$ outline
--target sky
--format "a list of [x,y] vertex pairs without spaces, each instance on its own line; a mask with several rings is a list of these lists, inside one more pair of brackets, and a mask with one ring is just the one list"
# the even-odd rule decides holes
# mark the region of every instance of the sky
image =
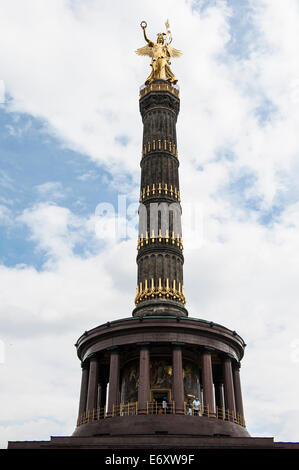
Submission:
[[[238,332],[247,345],[241,367],[241,375],[245,416],[249,433],[255,437],[274,437],[275,441],[299,441],[299,289],[299,141],[297,137],[299,124],[299,4],[297,0],[142,0],[0,0],[0,379],[0,447],[6,448],[8,440],[49,440],[50,436],[71,435],[75,428],[79,402],[81,369],[74,345],[83,332],[109,320],[130,317],[133,310],[136,284],[136,211],[139,195],[142,124],[139,112],[139,90],[149,73],[149,58],[137,56],[134,51],[145,44],[139,22],[146,20],[150,39],[165,29],[164,22],[169,19],[174,46],[183,52],[182,58],[172,60],[172,69],[179,80],[181,104],[177,127],[183,223],[185,295],[190,316],[216,322]],[[195,210],[197,223],[195,230],[188,229],[189,214]]]

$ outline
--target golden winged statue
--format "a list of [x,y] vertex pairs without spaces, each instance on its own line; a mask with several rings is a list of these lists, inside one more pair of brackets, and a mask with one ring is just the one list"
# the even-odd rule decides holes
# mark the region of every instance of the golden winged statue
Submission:
[[146,85],[148,85],[157,79],[165,80],[176,85],[177,80],[170,68],[171,63],[170,61],[170,57],[177,58],[181,56],[182,52],[174,48],[170,44],[172,40],[168,19],[165,24],[166,26],[166,33],[157,33],[157,43],[148,39],[146,32],[147,23],[143,20],[140,25],[143,30],[144,35],[147,45],[136,50],[137,55],[148,56],[152,58],[151,64],[152,70],[149,76],[145,82]]

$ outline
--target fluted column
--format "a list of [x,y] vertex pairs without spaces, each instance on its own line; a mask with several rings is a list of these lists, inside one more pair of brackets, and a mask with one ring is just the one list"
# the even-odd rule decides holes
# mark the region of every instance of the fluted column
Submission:
[[210,416],[215,416],[214,390],[213,383],[212,362],[211,353],[211,349],[205,348],[202,353],[202,372],[203,392],[203,396],[205,413],[207,413],[207,407]]
[[112,417],[113,411],[113,406],[117,408],[119,404],[119,399],[120,377],[120,353],[118,349],[112,349],[110,353],[110,362],[109,383],[109,387],[108,406],[107,415]]
[[223,384],[221,381],[217,381],[214,385],[215,385],[215,402],[220,414],[221,414],[225,407],[224,399]]
[[234,387],[235,397],[236,413],[240,415],[244,418],[244,413],[242,395],[241,387],[240,374],[240,365],[239,363],[235,363],[233,367],[233,377]]
[[226,410],[229,410],[229,412],[234,414],[235,417],[236,413],[235,398],[234,390],[232,370],[232,361],[230,357],[229,356],[225,356],[223,360],[223,368],[224,386],[224,390],[225,404]]
[[175,403],[175,414],[184,414],[184,390],[183,377],[182,354],[182,345],[178,343],[173,343],[173,399]]
[[87,410],[90,411],[97,408],[97,397],[98,391],[99,369],[99,362],[98,357],[94,356],[90,358],[89,365],[89,376],[88,383],[87,406]]
[[79,417],[81,417],[86,412],[87,400],[88,386],[89,368],[87,363],[81,363],[82,370],[81,383],[80,395],[79,406]]
[[138,414],[146,414],[147,408],[147,403],[150,399],[150,358],[149,343],[140,344],[139,374],[138,399]]
[[107,383],[108,382],[100,379],[98,395],[98,407],[101,408],[105,408],[106,402]]

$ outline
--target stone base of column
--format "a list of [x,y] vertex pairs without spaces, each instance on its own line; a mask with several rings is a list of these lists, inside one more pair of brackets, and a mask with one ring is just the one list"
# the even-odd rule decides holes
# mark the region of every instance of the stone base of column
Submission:
[[78,426],[72,436],[84,436],[88,437],[107,434],[114,435],[118,438],[121,436],[132,435],[136,436],[141,435],[154,435],[156,431],[167,432],[168,435],[175,435],[179,441],[180,437],[188,436],[208,436],[212,437],[216,434],[217,435],[241,437],[250,437],[248,431],[243,427],[233,422],[223,421],[220,419],[213,419],[206,416],[192,416],[173,414],[172,413],[166,414],[156,414],[128,416],[119,416],[109,419],[103,419],[97,422],[91,422]]

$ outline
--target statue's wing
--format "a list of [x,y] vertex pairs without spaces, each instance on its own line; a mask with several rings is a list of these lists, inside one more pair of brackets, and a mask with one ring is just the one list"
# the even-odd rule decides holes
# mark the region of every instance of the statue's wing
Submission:
[[174,48],[168,44],[167,47],[168,52],[170,57],[178,58],[179,57],[182,55],[182,52],[175,48]]
[[141,56],[148,56],[152,57],[152,48],[148,45],[145,46],[140,48],[135,51],[136,53],[137,54]]

